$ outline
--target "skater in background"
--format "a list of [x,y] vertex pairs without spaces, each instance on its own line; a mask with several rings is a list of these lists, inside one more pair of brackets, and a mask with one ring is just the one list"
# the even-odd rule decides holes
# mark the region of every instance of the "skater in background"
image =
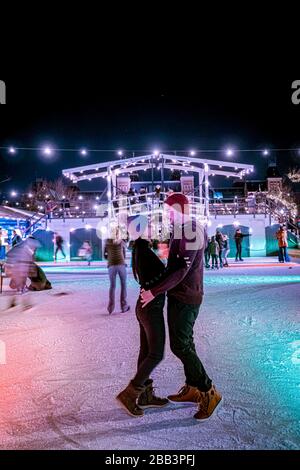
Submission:
[[115,306],[115,301],[116,279],[118,275],[121,283],[121,294],[120,298],[121,310],[123,313],[128,311],[130,307],[127,303],[127,284],[126,259],[126,244],[121,237],[119,228],[115,228],[112,239],[107,239],[104,250],[104,256],[108,263],[108,269],[110,282],[108,311],[109,314],[113,313]]
[[50,282],[47,278],[43,270],[36,264],[34,264],[35,272],[33,273],[29,273],[29,278],[31,282],[31,283],[28,288],[29,291],[38,291],[52,289],[52,286]]
[[204,249],[205,262],[205,266],[208,270],[210,267],[210,256],[211,258],[210,251],[211,238],[210,236],[207,240],[207,244],[205,250]]
[[276,233],[276,237],[278,242],[278,246],[279,250],[278,255],[279,261],[280,263],[289,262],[290,260],[287,250],[288,244],[287,232],[284,225],[281,225],[279,229]]
[[[140,348],[137,366],[137,372],[125,389],[118,394],[117,399],[131,416],[143,416],[143,409],[153,407],[162,407],[168,405],[168,399],[156,397],[153,390],[153,380],[149,377],[156,366],[162,361],[164,353],[165,341],[165,326],[163,312],[165,301],[165,292],[158,296],[143,309],[140,297],[139,295],[136,306],[136,316],[139,323],[140,331]],[[151,243],[148,239],[148,222],[147,217],[139,215],[129,219],[129,227],[130,237],[133,241],[132,250],[132,268],[134,277],[141,287],[145,289],[153,288],[163,277],[166,270],[163,263],[154,252],[151,248]],[[140,228],[137,232],[135,221],[137,220]]]
[[222,253],[223,261],[223,267],[229,267],[228,261],[227,257],[230,251],[229,243],[229,239],[227,235],[225,234],[223,234],[223,249]]
[[58,252],[62,252],[61,253],[66,260],[66,256],[63,247],[64,241],[62,237],[57,233],[55,233],[55,239],[54,239],[56,247],[55,249],[55,253],[54,257],[55,263],[57,260],[57,256]]
[[22,240],[21,231],[19,229],[15,229],[14,231],[13,229],[12,235],[11,246],[13,247],[22,242]]
[[252,234],[243,234],[239,228],[238,228],[235,233],[234,237],[236,245],[236,256],[235,261],[237,262],[238,260],[243,261],[244,261],[242,257],[242,244],[243,238],[248,237]]
[[211,269],[219,269],[218,263],[219,255],[219,243],[216,241],[215,236],[213,236],[211,237],[210,248],[210,253],[212,261],[212,264]]
[[88,263],[88,266],[92,265],[91,264],[93,250],[91,245],[89,241],[87,240],[86,240],[81,247],[78,254],[79,256],[84,258]]
[[219,246],[219,260],[220,268],[224,267],[223,266],[223,260],[222,256],[223,252],[223,234],[219,231],[221,230],[217,230],[216,232],[215,239],[217,242]]
[[16,292],[23,294],[26,290],[26,283],[28,277],[37,277],[37,267],[34,262],[34,256],[36,249],[41,245],[38,241],[32,237],[28,237],[28,239],[16,245],[8,252],[7,257],[7,261],[5,267],[5,271],[7,275],[10,279],[10,287],[18,291]]

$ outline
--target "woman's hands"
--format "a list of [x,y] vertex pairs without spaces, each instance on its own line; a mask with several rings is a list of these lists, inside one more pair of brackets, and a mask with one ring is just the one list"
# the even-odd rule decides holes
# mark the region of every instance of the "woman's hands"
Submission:
[[151,291],[152,290],[149,290],[141,289],[141,298],[142,308],[143,308],[154,299],[154,297]]

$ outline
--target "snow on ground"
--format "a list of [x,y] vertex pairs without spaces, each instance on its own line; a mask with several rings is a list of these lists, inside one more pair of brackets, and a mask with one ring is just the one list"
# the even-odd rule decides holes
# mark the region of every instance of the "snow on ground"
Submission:
[[[138,291],[135,281],[129,276],[128,289],[132,310],[125,314],[117,313],[108,317],[106,310],[108,283],[107,275],[83,272],[56,273],[48,274],[55,288],[51,291],[29,294],[34,307],[24,311],[20,305],[10,309],[6,308],[13,295],[6,289],[0,299],[0,341],[5,342],[7,360],[4,365],[3,346],[0,356],[0,449],[187,449],[300,449],[300,332],[299,323],[300,265],[292,268],[231,268],[205,274],[206,293],[195,330],[195,338],[199,354],[212,378],[224,397],[224,402],[209,422],[200,423],[192,418],[196,407],[171,405],[161,410],[148,410],[144,418],[132,418],[120,409],[114,397],[128,382],[135,370],[139,338],[134,306]],[[176,391],[185,383],[181,364],[171,353],[167,342],[165,359],[153,375],[160,396]]]

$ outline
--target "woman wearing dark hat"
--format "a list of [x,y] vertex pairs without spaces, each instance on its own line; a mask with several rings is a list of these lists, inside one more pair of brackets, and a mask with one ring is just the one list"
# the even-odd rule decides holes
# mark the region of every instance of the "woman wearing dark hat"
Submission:
[[[117,399],[130,415],[135,416],[144,416],[143,408],[154,407],[162,407],[168,405],[168,400],[163,398],[156,397],[153,392],[153,382],[150,376],[155,367],[162,361],[164,353],[165,339],[165,325],[163,313],[165,301],[165,293],[159,295],[143,309],[140,296],[137,301],[136,308],[136,314],[140,329],[140,348],[137,367],[137,372],[126,388],[118,394]],[[164,278],[166,269],[163,263],[152,250],[150,246],[150,242],[147,238],[148,226],[148,221],[146,217],[140,215],[135,217],[131,217],[129,221],[128,231],[131,239],[134,240],[132,252],[132,266],[134,277],[143,289],[150,289],[155,287]]]

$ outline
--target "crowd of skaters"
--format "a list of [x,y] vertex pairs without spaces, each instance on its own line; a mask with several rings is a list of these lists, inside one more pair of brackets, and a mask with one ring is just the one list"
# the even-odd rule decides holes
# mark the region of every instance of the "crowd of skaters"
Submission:
[[[119,276],[121,287],[120,303],[122,312],[128,311],[130,307],[127,302],[127,291],[126,248],[133,249],[132,240],[128,245],[128,239],[124,240],[121,236],[119,229],[116,229],[114,234],[106,242],[104,246],[104,256],[108,263],[108,270],[110,283],[109,300],[107,309],[109,314],[113,313],[115,306],[116,281]],[[14,278],[10,284],[11,288],[15,288],[20,292],[24,292],[26,288],[26,277],[31,281],[34,279],[38,282],[34,286],[31,282],[31,290],[40,290],[44,288],[49,288],[50,284],[43,272],[35,263],[34,258],[34,253],[30,253],[31,261],[34,265],[32,270],[28,269],[28,276],[24,275],[28,261],[25,255],[26,262],[22,263],[22,256],[28,252],[28,246],[35,245],[35,250],[39,247],[39,242],[33,243],[31,238],[24,240],[19,229],[15,229],[12,233],[11,242],[11,248],[7,255],[7,272],[10,277],[18,277],[22,270],[22,278],[14,282]],[[230,241],[228,235],[217,229],[214,235],[208,238],[204,248],[204,254],[205,268],[214,270],[229,267],[228,258],[230,250]],[[278,243],[278,261],[282,263],[291,261],[288,254],[288,238],[286,226],[283,223],[276,232],[275,236]],[[251,233],[243,233],[240,228],[236,228],[233,238],[235,245],[235,262],[244,261],[242,257],[243,243],[243,238],[251,236]],[[78,257],[83,260],[87,261],[89,267],[93,258],[93,248],[90,241],[85,240],[78,251]],[[64,241],[62,237],[59,233],[54,233],[54,240],[55,245],[54,254],[54,261],[56,261],[59,253],[66,260],[66,254],[64,248]],[[158,248],[159,244],[157,240],[150,240],[151,248],[166,265],[167,263],[169,249],[164,246],[164,254]],[[17,268],[12,267],[13,264],[18,264]],[[19,271],[22,264],[24,269]]]
[[[217,229],[215,235],[209,237],[207,243],[204,254],[205,254],[205,267],[208,269],[217,269],[225,267],[229,267],[228,261],[228,257],[230,250],[229,238],[227,234],[222,233],[221,231]],[[234,235],[234,239],[236,248],[235,262],[244,261],[242,257],[242,244],[243,238],[251,236],[251,234],[242,233],[241,229],[237,228]]]

